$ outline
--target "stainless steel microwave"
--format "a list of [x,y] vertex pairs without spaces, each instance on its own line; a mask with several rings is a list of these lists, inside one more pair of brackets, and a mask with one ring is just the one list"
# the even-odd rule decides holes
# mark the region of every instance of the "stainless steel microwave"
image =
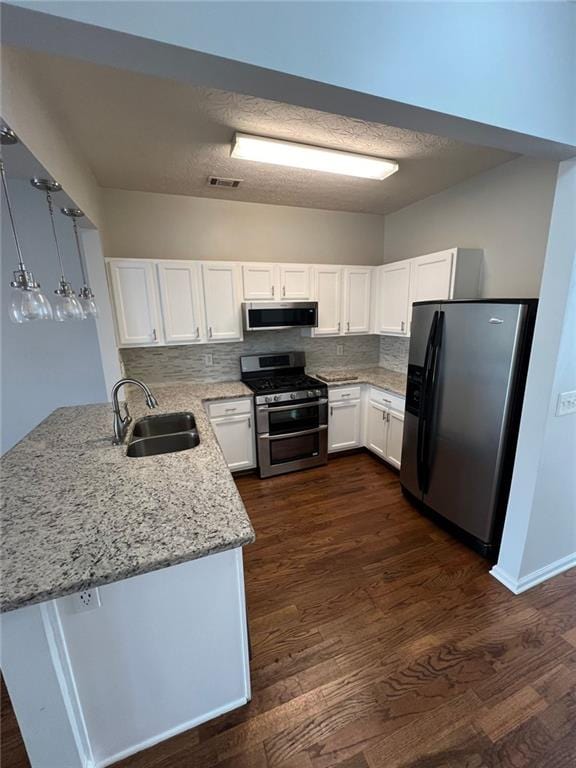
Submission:
[[257,302],[243,303],[243,324],[246,331],[283,329],[290,328],[307,328],[318,327],[318,302],[295,301],[297,302],[273,302],[269,303]]

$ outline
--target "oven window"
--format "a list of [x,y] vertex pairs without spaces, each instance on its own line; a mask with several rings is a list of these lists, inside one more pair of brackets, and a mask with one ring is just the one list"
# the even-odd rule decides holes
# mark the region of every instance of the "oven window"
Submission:
[[320,450],[320,433],[312,433],[312,434],[269,441],[270,459],[270,464],[275,465],[319,455]]
[[268,413],[269,434],[273,435],[277,435],[317,428],[320,424],[320,405],[310,405],[306,407],[300,407],[296,406],[287,410],[275,410],[271,407]]
[[251,329],[288,326],[295,327],[308,327],[316,325],[316,312],[315,308],[294,308],[280,307],[276,309],[272,308],[253,308],[249,309],[249,325]]

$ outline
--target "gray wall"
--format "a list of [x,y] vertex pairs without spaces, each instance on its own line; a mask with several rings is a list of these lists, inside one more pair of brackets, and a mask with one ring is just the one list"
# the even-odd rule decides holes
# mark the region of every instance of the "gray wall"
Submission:
[[104,208],[103,243],[105,256],[111,258],[136,258],[330,263],[375,265],[383,262],[384,218],[377,215],[341,212],[163,194],[102,189]]
[[[10,277],[17,264],[16,250],[8,223],[5,202],[2,198],[2,308],[0,317],[2,342],[1,447],[4,453],[57,407],[107,400],[94,320],[71,323],[44,322],[16,325],[8,319],[8,306],[10,299]],[[26,264],[35,274],[47,296],[51,299],[58,280],[58,272],[45,197],[30,187],[29,182],[8,180],[16,221]],[[56,221],[67,274],[76,289],[80,286],[81,277],[70,222],[58,213]]]
[[[305,351],[308,370],[325,368],[360,367],[379,365],[379,338],[375,336],[320,338],[303,337],[298,329],[280,331],[247,333],[244,342],[223,344],[207,344],[199,346],[180,346],[157,348],[130,348],[120,350],[126,374],[142,378],[148,382],[181,381],[185,380],[206,381],[236,380],[240,378],[239,359],[241,355],[297,350]],[[213,366],[207,367],[203,359],[206,354],[213,355]],[[337,346],[342,346],[344,355],[337,355]]]
[[387,216],[385,220],[384,249],[386,263],[455,246],[484,249],[485,256],[482,295],[486,297],[529,297],[538,296],[546,248],[557,170],[557,163],[523,157],[500,166],[442,192]]

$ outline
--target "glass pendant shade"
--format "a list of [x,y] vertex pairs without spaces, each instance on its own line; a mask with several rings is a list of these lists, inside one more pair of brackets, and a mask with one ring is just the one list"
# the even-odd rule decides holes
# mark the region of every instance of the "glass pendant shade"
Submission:
[[88,296],[83,293],[84,289],[80,293],[79,300],[86,318],[92,317],[96,319],[99,315],[98,307],[93,296]]
[[69,283],[65,281],[61,281],[59,288],[55,290],[56,298],[54,301],[54,319],[60,322],[71,320],[81,320],[85,319],[85,314],[81,303]]
[[9,316],[12,321],[19,324],[36,320],[47,320],[52,319],[52,309],[50,304],[42,292],[38,288],[32,289],[24,289],[14,286],[11,290],[11,297],[9,311]]

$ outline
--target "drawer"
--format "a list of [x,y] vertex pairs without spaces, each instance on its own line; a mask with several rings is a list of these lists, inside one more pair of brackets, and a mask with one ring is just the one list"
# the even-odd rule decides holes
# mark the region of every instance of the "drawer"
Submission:
[[329,402],[335,402],[360,399],[361,392],[361,388],[358,384],[357,386],[348,386],[332,388],[329,389]]
[[399,396],[378,388],[371,386],[369,390],[369,400],[389,408],[402,412],[405,410],[405,399]]
[[252,409],[252,400],[248,398],[246,399],[238,399],[208,403],[208,413],[211,418],[236,415],[250,413]]

